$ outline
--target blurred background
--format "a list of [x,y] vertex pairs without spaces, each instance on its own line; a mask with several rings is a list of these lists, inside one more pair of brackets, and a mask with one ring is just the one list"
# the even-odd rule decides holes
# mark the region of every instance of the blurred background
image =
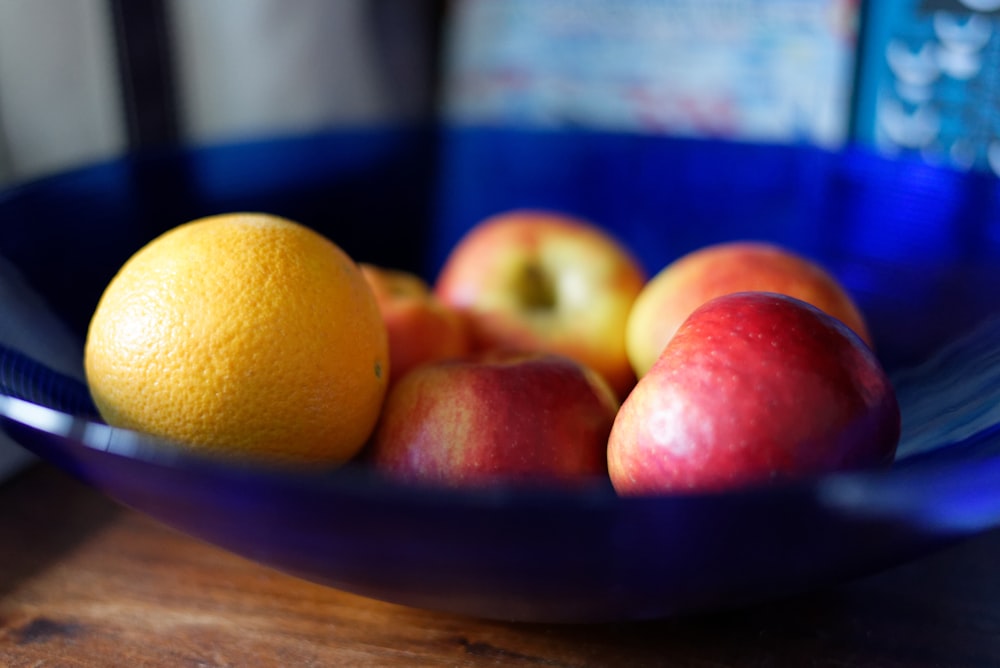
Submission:
[[577,128],[779,143],[809,142],[832,149],[856,140],[889,152],[907,152],[964,169],[1000,169],[996,104],[1000,64],[1000,40],[994,35],[999,2],[988,0],[648,0],[302,0],[291,3],[269,0],[1,0],[0,5],[0,184],[14,183],[140,149],[307,133],[336,128],[435,121],[540,128]]
[[123,154],[127,151],[312,132],[338,126],[403,122],[426,117],[432,104],[436,31],[439,20],[437,3],[401,0],[298,0],[292,4],[273,0],[150,0],[136,3],[125,0],[2,0],[0,12],[0,181],[16,181]]

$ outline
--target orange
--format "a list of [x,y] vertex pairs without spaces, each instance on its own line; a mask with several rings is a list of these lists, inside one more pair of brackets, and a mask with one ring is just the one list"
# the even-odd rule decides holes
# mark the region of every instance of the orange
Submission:
[[354,456],[368,439],[378,418],[389,378],[387,333],[373,294],[355,262],[338,245],[303,225],[267,214],[235,213],[199,219],[171,229],[142,248],[124,264],[103,293],[90,323],[85,348],[85,368],[91,393],[102,417],[111,425],[138,430],[205,450],[293,464],[337,464]]

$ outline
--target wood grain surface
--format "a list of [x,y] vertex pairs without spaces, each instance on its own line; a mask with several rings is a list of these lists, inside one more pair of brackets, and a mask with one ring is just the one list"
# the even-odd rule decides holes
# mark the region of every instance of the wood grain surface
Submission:
[[920,666],[925,667],[1000,666],[1000,533],[991,533],[951,549],[864,580],[803,597],[738,611],[644,623],[576,626],[518,624],[462,618],[365,599],[290,577],[180,534],[111,501],[44,463],[0,486],[0,667],[115,666],[685,666],[705,668],[727,666]]

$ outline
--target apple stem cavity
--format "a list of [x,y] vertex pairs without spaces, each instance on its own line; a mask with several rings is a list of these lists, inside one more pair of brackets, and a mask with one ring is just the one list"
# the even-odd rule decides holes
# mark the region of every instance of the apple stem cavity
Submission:
[[527,263],[516,279],[515,292],[520,296],[521,302],[527,309],[535,311],[545,311],[554,309],[557,303],[555,287],[549,275],[536,263]]

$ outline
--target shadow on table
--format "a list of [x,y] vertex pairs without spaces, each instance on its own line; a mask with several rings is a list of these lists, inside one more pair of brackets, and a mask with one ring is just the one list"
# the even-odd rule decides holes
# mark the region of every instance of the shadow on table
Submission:
[[103,496],[91,493],[86,486],[54,468],[44,464],[34,464],[0,485],[0,599],[36,574],[45,570],[119,515],[124,509],[113,501]]
[[[521,649],[535,641],[548,648],[547,653],[586,660],[588,665],[604,665],[792,666],[1000,666],[1000,572],[994,567],[1000,555],[1000,532],[994,532],[938,554],[841,587],[743,609],[658,621],[587,626],[511,625]],[[488,653],[492,649],[471,639],[466,643],[470,653]]]

